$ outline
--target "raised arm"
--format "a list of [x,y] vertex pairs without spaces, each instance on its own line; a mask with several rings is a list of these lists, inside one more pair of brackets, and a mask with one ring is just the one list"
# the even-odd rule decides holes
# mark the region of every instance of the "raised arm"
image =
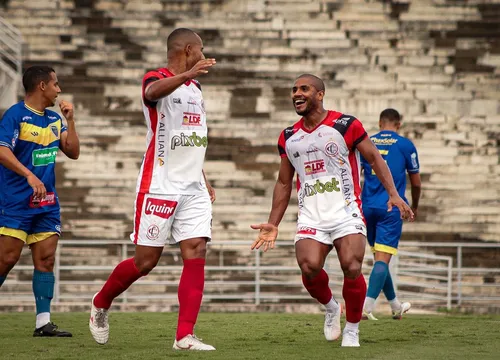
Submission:
[[207,69],[215,65],[215,59],[204,59],[196,63],[194,67],[186,72],[162,79],[153,79],[154,81],[145,84],[144,93],[144,98],[151,102],[157,101],[167,96],[180,86],[187,81],[195,78],[200,75],[208,73]]

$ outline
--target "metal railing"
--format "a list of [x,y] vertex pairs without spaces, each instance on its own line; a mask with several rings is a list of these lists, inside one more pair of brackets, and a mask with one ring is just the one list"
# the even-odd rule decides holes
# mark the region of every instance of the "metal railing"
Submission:
[[[250,241],[216,241],[208,246],[207,257],[210,261],[206,268],[207,278],[204,299],[208,301],[237,301],[254,304],[299,301],[309,302],[310,297],[304,289],[300,280],[300,272],[293,255],[293,241],[281,241],[276,249],[265,254],[260,251],[250,252]],[[128,241],[82,240],[60,240],[58,247],[54,271],[56,279],[54,303],[86,301],[101,287],[105,279],[114,268],[118,262],[131,256],[135,245]],[[405,297],[431,306],[451,308],[458,298],[464,299],[457,279],[462,279],[456,274],[463,274],[471,269],[454,268],[452,257],[412,251],[401,250],[391,265],[395,285]],[[168,266],[160,263],[150,275],[140,280],[119,298],[123,302],[132,302],[137,303],[157,300],[174,302],[177,297],[176,293],[178,281],[182,268],[178,247],[166,247],[163,257],[170,257]],[[0,302],[16,300],[32,300],[30,280],[23,280],[14,273],[32,270],[32,266],[29,264],[16,266],[3,286],[11,289],[4,289]],[[343,276],[334,250],[325,263],[325,268],[329,274],[333,292],[339,297]],[[412,243],[402,242],[401,248],[420,246],[440,246],[442,243]],[[368,252],[365,257],[364,274],[369,275],[373,261]],[[87,252],[103,253],[107,256],[102,258]],[[472,246],[469,244],[445,244],[449,246]],[[25,291],[16,291],[24,286]],[[29,273],[23,276],[28,279]],[[466,299],[473,299],[471,295]]]
[[7,22],[4,18],[0,17],[0,108],[5,108],[9,107],[15,103],[17,99],[17,93],[20,82],[22,71],[22,36],[18,29]]

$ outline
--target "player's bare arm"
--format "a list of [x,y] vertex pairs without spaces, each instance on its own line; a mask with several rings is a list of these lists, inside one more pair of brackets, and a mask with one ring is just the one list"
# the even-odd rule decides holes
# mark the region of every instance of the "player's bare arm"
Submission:
[[204,59],[199,61],[189,70],[180,74],[170,77],[155,81],[148,85],[145,90],[145,98],[149,101],[156,101],[169,95],[185,82],[196,78],[201,75],[208,73],[208,69],[215,65],[216,63],[215,59]]
[[395,186],[390,170],[376,147],[368,137],[367,137],[357,145],[357,149],[369,164],[388,193],[389,194],[388,211],[391,211],[393,206],[395,206],[400,210],[401,216],[404,219],[414,220],[414,215],[411,209],[399,195]]
[[43,183],[28,169],[20,162],[18,160],[14,154],[9,148],[0,145],[0,164],[19,175],[25,177],[28,183],[33,189],[33,195],[35,199],[44,199],[46,194],[46,189]]
[[251,249],[258,249],[264,244],[264,253],[269,249],[274,248],[274,244],[278,234],[278,227],[288,206],[291,194],[293,178],[295,171],[287,157],[282,157],[277,181],[274,188],[273,195],[272,207],[267,224],[257,224],[251,225],[251,229],[260,230],[258,237],[251,246]]
[[204,178],[208,193],[209,193],[210,199],[212,203],[216,200],[216,196],[214,188],[211,186],[206,177],[204,170],[202,170],[202,173]]
[[420,200],[421,190],[421,178],[419,173],[415,173],[417,174],[409,174],[409,177],[411,185],[411,195],[412,199],[411,208],[414,214],[415,219],[416,218],[418,214],[419,198]]
[[62,133],[61,132],[60,147],[62,151],[68,158],[76,160],[79,156],[80,152],[80,145],[78,136],[76,131],[74,117],[74,111],[73,104],[66,101],[62,100],[59,104],[61,111],[67,122],[67,131]]

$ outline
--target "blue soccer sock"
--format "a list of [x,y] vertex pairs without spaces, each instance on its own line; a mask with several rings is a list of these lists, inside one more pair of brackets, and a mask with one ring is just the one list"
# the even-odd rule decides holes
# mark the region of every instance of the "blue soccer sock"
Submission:
[[381,261],[376,261],[373,267],[372,271],[370,275],[369,284],[367,292],[367,298],[365,302],[365,311],[369,313],[373,311],[375,301],[378,297],[385,283],[388,272],[389,272],[387,264]]
[[0,288],[6,279],[6,277],[2,276],[0,276]]
[[396,297],[395,291],[391,275],[389,271],[388,270],[385,282],[383,287],[383,291],[388,301],[391,301],[395,299]]
[[36,328],[39,328],[50,322],[50,304],[53,297],[54,289],[55,278],[53,272],[42,272],[35,269],[33,275],[32,286],[33,284],[33,292],[35,297],[36,305],[37,321]]

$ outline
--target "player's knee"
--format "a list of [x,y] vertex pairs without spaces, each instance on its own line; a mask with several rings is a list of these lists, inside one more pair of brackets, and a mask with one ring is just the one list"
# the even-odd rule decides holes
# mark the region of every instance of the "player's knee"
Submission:
[[41,257],[40,259],[36,259],[34,264],[36,269],[42,272],[52,272],[54,267],[55,261],[55,254],[52,254]]
[[302,274],[308,278],[313,278],[321,271],[322,267],[321,265],[310,261],[304,260],[299,264]]
[[20,253],[13,251],[8,251],[1,255],[0,260],[2,264],[2,268],[4,268],[2,272],[6,271],[8,273],[15,265],[18,261],[20,257]]
[[348,278],[355,279],[361,274],[362,264],[361,262],[356,259],[351,260],[349,263],[342,267],[343,273],[344,271],[344,276]]
[[142,259],[138,261],[136,258],[135,263],[135,264],[140,273],[145,276],[146,275],[150,273],[156,266],[158,261],[155,259]]

